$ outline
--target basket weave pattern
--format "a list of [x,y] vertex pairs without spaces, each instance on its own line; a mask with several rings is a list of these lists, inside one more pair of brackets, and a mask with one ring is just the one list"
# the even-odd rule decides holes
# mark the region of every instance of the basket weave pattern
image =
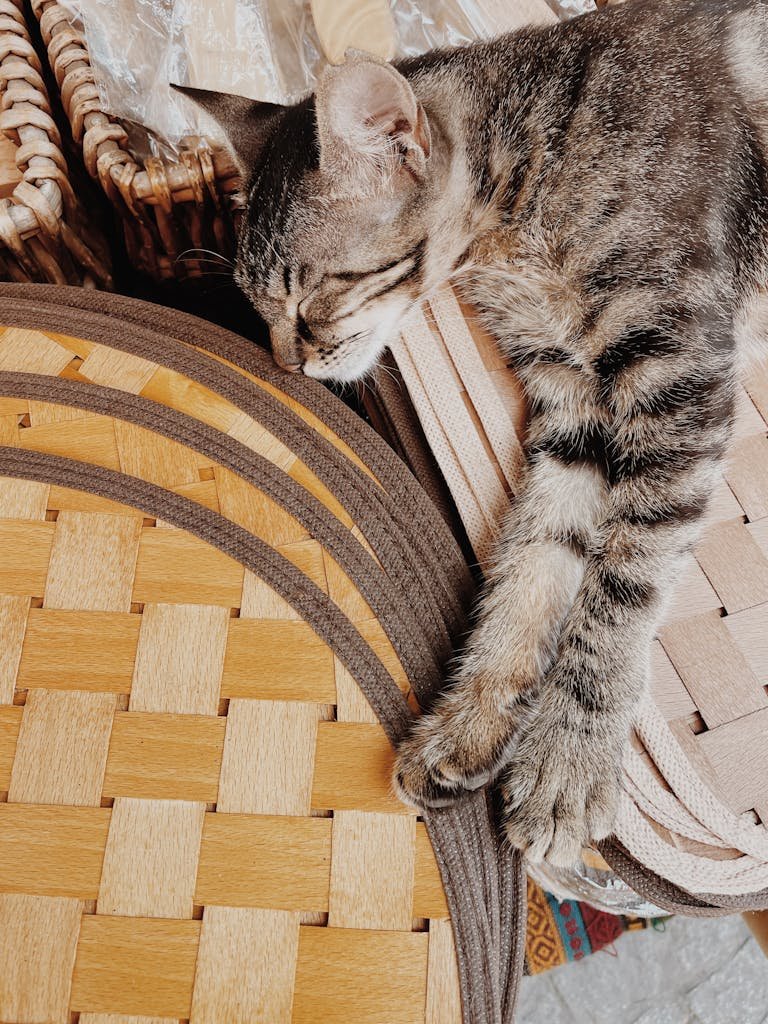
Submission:
[[[81,489],[4,477],[0,482],[0,630],[6,640],[0,661],[0,863],[1,1020],[25,1024],[66,1021],[79,1012],[81,1024],[104,1024],[118,1014],[210,1022],[282,1021],[431,1022],[460,1020],[458,985],[450,920],[435,857],[424,825],[390,795],[390,741],[350,673],[291,605],[254,572],[176,524]],[[9,328],[0,335],[0,371],[28,374],[29,397],[0,398],[0,441],[7,449],[67,459],[131,476],[248,528],[334,601],[402,689],[409,685],[396,653],[369,605],[330,553],[285,508],[201,451],[129,421],[129,410],[106,416],[54,400],[56,387],[108,388],[149,399],[236,439],[323,501],[360,551],[369,550],[344,509],[285,444],[224,399],[163,365],[94,342],[48,332]]]
[[66,162],[62,153],[60,133],[53,119],[39,59],[31,42],[23,14],[23,0],[0,0],[0,130],[15,146],[14,158],[21,177],[10,198],[0,200],[0,275],[18,281],[47,281],[60,284],[95,283],[103,287],[111,286],[109,262],[102,242],[87,220],[70,184]]
[[81,145],[86,168],[99,183],[121,216],[130,258],[135,266],[159,279],[200,274],[202,265],[194,260],[182,262],[177,259],[188,249],[207,247],[223,254],[232,252],[234,242],[231,212],[237,182],[231,161],[223,152],[214,153],[202,139],[191,139],[181,151],[178,162],[167,162],[155,157],[140,161],[129,152],[126,130],[103,109],[83,34],[72,25],[70,12],[54,0],[33,0],[32,6],[37,17],[75,141]]

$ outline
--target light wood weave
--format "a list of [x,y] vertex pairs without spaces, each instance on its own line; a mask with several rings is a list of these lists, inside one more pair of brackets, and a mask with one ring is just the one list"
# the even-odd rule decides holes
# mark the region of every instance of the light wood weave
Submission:
[[[85,1024],[192,1019],[197,1024],[366,1022],[446,1024],[460,1019],[458,983],[448,908],[425,825],[390,794],[391,748],[383,729],[348,671],[294,609],[250,570],[184,530],[82,490],[4,477],[0,482],[0,942],[0,1020],[9,1024],[68,1024],[73,1013]],[[199,451],[125,420],[50,401],[0,397],[0,444],[28,452],[46,452],[142,478],[247,527],[294,564],[344,611],[403,690],[409,686],[397,656],[370,607],[330,554],[291,516],[259,490]],[[143,396],[237,438],[317,496],[364,548],[365,542],[342,507],[295,454],[252,419],[195,381],[154,362],[76,337],[10,327],[0,333],[0,368]],[[282,399],[313,422],[316,418],[283,395]]]

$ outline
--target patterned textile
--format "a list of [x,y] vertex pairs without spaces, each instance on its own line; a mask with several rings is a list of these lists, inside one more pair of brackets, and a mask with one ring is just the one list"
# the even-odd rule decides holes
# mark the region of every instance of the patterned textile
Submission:
[[528,910],[525,971],[529,974],[537,974],[571,961],[577,961],[612,944],[624,931],[643,929],[654,923],[650,920],[615,915],[599,911],[587,904],[569,900],[559,902],[534,882],[528,878]]

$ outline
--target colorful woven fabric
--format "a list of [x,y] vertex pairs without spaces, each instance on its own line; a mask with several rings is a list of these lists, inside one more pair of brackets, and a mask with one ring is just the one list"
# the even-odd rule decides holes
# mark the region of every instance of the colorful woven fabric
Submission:
[[537,974],[569,962],[582,960],[587,956],[611,946],[625,931],[644,929],[653,923],[649,920],[610,914],[596,909],[587,904],[570,900],[559,901],[545,891],[532,880],[528,879],[528,908],[525,969],[527,974]]

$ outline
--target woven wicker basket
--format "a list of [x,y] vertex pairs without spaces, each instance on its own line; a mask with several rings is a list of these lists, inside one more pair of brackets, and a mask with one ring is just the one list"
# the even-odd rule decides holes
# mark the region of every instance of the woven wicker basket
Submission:
[[24,15],[24,0],[0,0],[0,130],[3,134],[3,148],[0,156],[7,193],[0,199],[0,277],[18,281],[39,281],[63,284],[94,284],[108,289],[111,285],[109,260],[104,242],[88,219],[73,190],[61,146],[61,136],[53,118],[39,58],[32,44]]
[[71,1012],[84,1024],[141,1016],[221,1024],[340,1022],[406,1024],[509,1021],[522,957],[525,894],[518,863],[499,848],[483,796],[422,820],[397,802],[390,791],[391,742],[408,726],[410,704],[436,683],[469,594],[467,570],[442,522],[413,480],[373,432],[319,386],[281,374],[255,346],[192,318],[93,291],[4,285],[0,337],[0,931],[0,1020],[20,1024],[69,1024]]
[[151,157],[141,162],[129,151],[127,131],[102,108],[83,34],[71,25],[71,13],[55,0],[33,0],[32,7],[39,20],[42,35],[75,141],[81,148],[87,170],[100,184],[122,219],[129,258],[134,266],[158,279],[201,275],[201,266],[194,261],[179,262],[177,257],[187,249],[205,247],[230,256],[234,245],[232,210],[236,183],[233,166],[224,152],[213,152],[203,140],[191,140],[175,163]]

